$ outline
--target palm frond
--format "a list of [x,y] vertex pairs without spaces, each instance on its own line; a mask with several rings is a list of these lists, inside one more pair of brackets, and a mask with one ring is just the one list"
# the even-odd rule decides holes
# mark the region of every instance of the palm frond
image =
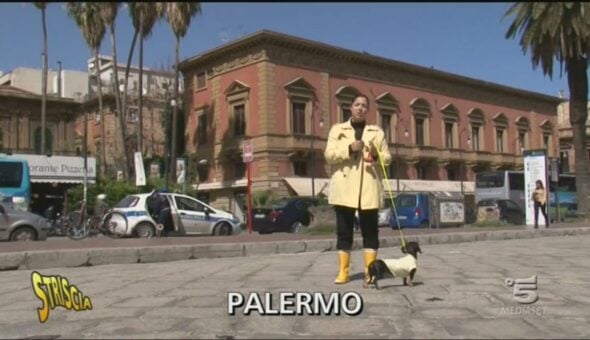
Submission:
[[543,2],[539,3],[514,3],[503,16],[513,16],[514,18],[506,33],[505,38],[515,38],[518,32],[520,36],[520,45],[524,54],[530,51],[532,63],[535,69],[540,63],[545,74],[552,78],[554,60],[557,59],[562,67],[565,59],[587,56],[590,51],[590,4],[573,2],[562,3],[556,2]]
[[201,8],[200,3],[196,2],[170,2],[166,4],[166,16],[167,20],[171,27],[176,37],[183,37],[185,36],[190,25],[191,19],[195,16],[201,13]]

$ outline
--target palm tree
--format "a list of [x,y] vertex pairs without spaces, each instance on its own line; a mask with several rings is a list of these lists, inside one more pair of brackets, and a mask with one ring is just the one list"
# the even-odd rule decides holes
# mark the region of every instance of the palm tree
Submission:
[[[170,164],[175,165],[176,163],[176,150],[178,105],[180,104],[178,92],[179,92],[179,72],[178,68],[179,62],[179,54],[180,38],[183,38],[186,34],[190,25],[191,18],[201,13],[201,7],[199,2],[168,2],[166,8],[167,20],[175,36],[176,41],[175,50],[175,67],[174,98],[176,101],[176,105],[173,105],[172,121],[171,154]],[[175,171],[177,166],[170,166],[169,178],[165,181],[176,179]]]
[[506,34],[506,38],[514,38],[519,31],[522,35],[519,42],[524,53],[530,50],[532,61],[534,69],[541,63],[544,74],[552,78],[554,58],[558,60],[562,71],[564,63],[567,74],[570,93],[570,123],[572,127],[575,158],[575,167],[577,186],[578,213],[588,219],[590,215],[590,182],[589,163],[586,142],[586,124],[588,116],[587,108],[588,98],[588,81],[587,72],[590,49],[590,3],[578,2],[530,2],[512,4],[504,16],[514,15],[515,17]]
[[119,8],[122,3],[116,2],[101,2],[99,4],[101,17],[106,26],[108,26],[110,31],[111,39],[112,58],[114,78],[114,89],[117,112],[119,118],[120,128],[121,152],[122,153],[121,157],[123,161],[123,170],[124,178],[127,178],[128,172],[128,160],[124,145],[126,138],[126,120],[121,107],[121,98],[119,90],[119,82],[115,32],[115,23]]
[[129,7],[130,13],[133,25],[139,38],[139,65],[138,114],[138,129],[137,138],[138,142],[137,149],[138,152],[143,152],[143,121],[142,117],[143,103],[143,40],[150,36],[153,28],[156,22],[161,19],[164,13],[163,7],[163,3],[157,2],[152,3],[148,2],[130,2]]
[[[78,2],[76,3],[67,3],[67,11],[69,16],[74,19],[77,25],[81,30],[82,34],[94,57],[98,91],[99,115],[101,117],[102,131],[103,161],[101,169],[106,168],[106,154],[105,149],[106,141],[105,126],[103,117],[102,98],[98,52],[105,33],[105,26],[100,14],[100,9],[97,3],[87,2]],[[84,146],[87,147],[87,115],[85,119],[84,140]],[[85,175],[87,171],[87,153],[85,151],[84,165]],[[84,197],[84,201],[86,201],[86,190],[87,184],[85,182]]]
[[43,41],[43,52],[42,89],[41,121],[41,154],[46,155],[45,145],[46,147],[46,109],[47,87],[47,76],[48,70],[47,53],[47,37],[46,16],[46,12],[47,2],[34,2],[35,7],[41,10],[42,19]]

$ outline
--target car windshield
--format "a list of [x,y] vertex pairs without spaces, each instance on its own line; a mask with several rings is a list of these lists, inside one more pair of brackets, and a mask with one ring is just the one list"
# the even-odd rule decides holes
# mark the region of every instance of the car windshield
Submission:
[[281,200],[271,203],[270,207],[274,209],[283,209],[287,206],[288,202],[288,200]]
[[139,199],[137,196],[129,195],[128,195],[116,204],[115,208],[125,208],[134,207]]
[[411,208],[416,206],[416,196],[414,195],[400,195],[396,200],[396,204],[397,208]]

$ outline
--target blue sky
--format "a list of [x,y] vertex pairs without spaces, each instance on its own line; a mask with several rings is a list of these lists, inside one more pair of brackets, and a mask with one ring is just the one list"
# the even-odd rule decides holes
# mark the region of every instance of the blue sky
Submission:
[[[343,48],[366,52],[387,58],[397,60],[526,90],[556,96],[562,88],[568,96],[567,78],[565,74],[560,79],[558,67],[554,69],[553,81],[543,75],[540,68],[533,70],[529,54],[523,54],[517,40],[506,40],[504,36],[512,18],[501,19],[509,5],[505,3],[237,3],[202,3],[202,15],[195,18],[186,36],[181,42],[181,60],[218,46],[226,42],[263,29],[271,30],[321,42]],[[40,68],[42,44],[41,13],[30,3],[1,3],[2,18],[0,25],[0,71],[7,72],[19,66]],[[57,69],[57,61],[61,61],[64,69],[85,70],[90,52],[74,22],[67,16],[62,3],[50,3],[47,14],[49,68]],[[152,34],[144,44],[144,66],[156,68],[174,64],[174,37],[166,21],[161,21],[154,29]],[[127,9],[122,8],[117,19],[117,48],[119,63],[126,63],[133,34],[133,30]],[[110,38],[107,34],[100,53],[110,55]],[[133,64],[138,60],[136,51]]]

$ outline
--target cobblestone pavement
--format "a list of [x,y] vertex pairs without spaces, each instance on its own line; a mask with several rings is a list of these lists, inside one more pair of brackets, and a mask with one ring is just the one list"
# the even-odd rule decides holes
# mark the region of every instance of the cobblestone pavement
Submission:
[[[590,334],[590,286],[588,282],[590,267],[590,235],[573,237],[550,237],[423,246],[423,253],[419,258],[415,287],[403,287],[399,279],[383,279],[381,290],[362,288],[363,252],[355,251],[352,256],[352,281],[345,285],[333,285],[337,269],[335,252],[316,252],[231,258],[203,259],[162,263],[102,265],[95,267],[39,269],[41,275],[62,275],[92,301],[93,309],[78,312],[59,307],[51,311],[45,323],[39,323],[37,310],[43,304],[35,295],[31,284],[32,270],[2,272],[0,276],[0,334],[4,338],[322,338],[588,338]],[[271,292],[277,297],[279,292],[320,292],[324,293],[356,291],[361,294],[364,308],[359,316],[260,316],[256,311],[247,316],[238,311],[234,316],[228,315],[228,291],[241,292],[245,294]],[[539,300],[531,305],[518,304],[514,299],[513,289],[505,285],[506,278],[523,279],[537,274]],[[379,254],[384,257],[397,257],[401,255],[399,248],[382,248]]]

